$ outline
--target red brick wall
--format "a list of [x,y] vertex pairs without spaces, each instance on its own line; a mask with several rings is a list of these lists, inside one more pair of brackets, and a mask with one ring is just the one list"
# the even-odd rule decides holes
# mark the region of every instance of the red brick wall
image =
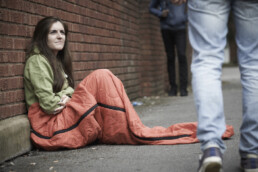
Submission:
[[163,92],[167,87],[167,79],[165,55],[163,44],[160,35],[158,20],[149,14],[148,9],[149,0],[53,0],[1,0],[0,3],[0,94],[0,119],[26,113],[27,112],[24,101],[23,78],[23,71],[25,59],[24,49],[31,37],[36,23],[45,16],[58,16],[68,24],[70,32],[69,38],[70,42],[70,47],[73,57],[73,63],[75,71],[75,77],[76,83],[80,82],[87,74],[93,70],[101,68],[108,68],[123,81],[127,92],[130,98],[134,99],[145,95],[149,96]]
[[167,89],[168,85],[168,81],[166,61],[166,56],[164,47],[163,42],[160,31],[160,24],[158,19],[154,15],[150,15],[148,7],[150,2],[149,0],[141,0],[140,3],[140,27],[139,31],[141,50],[141,62],[142,66],[141,71],[141,83],[143,95],[156,94]]

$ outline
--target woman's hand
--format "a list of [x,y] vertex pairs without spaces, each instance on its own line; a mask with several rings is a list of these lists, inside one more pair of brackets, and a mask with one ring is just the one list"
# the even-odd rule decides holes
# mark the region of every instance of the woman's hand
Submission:
[[54,112],[54,114],[57,114],[61,112],[65,107],[67,102],[69,102],[70,99],[71,98],[65,95],[63,97],[62,95],[60,102],[58,104],[61,106],[57,108],[56,108]]
[[61,98],[60,102],[58,104],[62,106],[65,106],[66,104],[70,99],[71,98],[65,95],[64,94]]
[[66,106],[61,106],[57,108],[56,108],[53,113],[53,114],[57,114],[61,112],[64,108]]
[[163,17],[167,17],[169,12],[169,10],[167,9],[165,10],[163,10],[161,16]]
[[181,5],[182,3],[186,3],[187,0],[171,0],[172,3],[177,5]]

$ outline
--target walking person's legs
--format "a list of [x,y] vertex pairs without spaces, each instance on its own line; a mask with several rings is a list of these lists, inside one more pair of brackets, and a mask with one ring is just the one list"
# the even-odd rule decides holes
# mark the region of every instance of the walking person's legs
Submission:
[[238,46],[238,54],[239,64],[241,75],[241,81],[243,89],[242,95],[243,97],[243,119],[242,124],[240,130],[241,134],[239,147],[242,160],[241,164],[245,171],[258,171],[258,105],[258,43],[258,32],[257,28],[258,24],[258,2],[250,1],[243,1],[237,0],[233,2],[233,7],[236,29],[236,42]]
[[222,167],[222,154],[226,148],[221,137],[225,129],[225,122],[223,102],[221,80],[222,65],[224,58],[224,49],[226,44],[227,24],[230,7],[230,1],[226,0],[188,0],[189,38],[194,51],[191,68],[192,72],[192,84],[194,96],[198,117],[198,125],[197,136],[201,143],[201,149],[204,153],[200,162],[199,172],[205,172],[209,170],[219,171]]

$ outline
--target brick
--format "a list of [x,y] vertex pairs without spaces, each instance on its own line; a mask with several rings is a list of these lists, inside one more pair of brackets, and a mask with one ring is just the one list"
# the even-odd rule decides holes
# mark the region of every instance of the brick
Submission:
[[6,62],[24,62],[25,60],[25,52],[22,51],[18,52],[5,51],[1,52],[0,50],[0,61],[1,63]]
[[76,81],[80,81],[86,77],[86,76],[90,74],[91,71],[79,71],[74,73],[74,78]]
[[35,3],[27,1],[23,1],[23,10],[30,13],[40,15],[47,15],[47,11],[46,7],[40,4]]
[[23,6],[23,1],[15,0],[2,0],[1,3],[2,8],[3,7],[10,8],[18,10],[21,10]]
[[25,49],[27,44],[28,44],[29,40],[30,39],[20,39],[16,38],[15,40],[14,49],[17,50],[24,50]]
[[0,42],[0,48],[5,49],[13,49],[14,45],[14,39],[9,37],[1,37]]
[[22,64],[11,64],[3,65],[5,64],[0,64],[0,76],[12,76],[23,75],[24,65]]
[[0,78],[0,90],[2,91],[7,90],[18,89],[23,88],[23,77],[7,77],[3,78]]
[[24,99],[24,91],[22,90],[16,90],[14,91],[5,91],[0,93],[0,105],[3,104],[15,103],[21,101],[25,100]]
[[4,105],[0,105],[0,119],[4,119],[5,118],[14,116],[27,113],[27,111],[25,103],[17,103],[15,104],[10,104]]

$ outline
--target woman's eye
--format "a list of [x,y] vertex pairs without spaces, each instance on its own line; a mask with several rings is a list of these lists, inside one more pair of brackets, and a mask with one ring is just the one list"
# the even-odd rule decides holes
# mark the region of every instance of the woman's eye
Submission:
[[52,31],[50,31],[50,34],[54,34],[58,32],[55,30]]
[[62,31],[52,30],[54,31],[50,31],[49,34],[55,34],[59,32],[61,33],[59,34],[65,35],[65,31],[61,30]]

